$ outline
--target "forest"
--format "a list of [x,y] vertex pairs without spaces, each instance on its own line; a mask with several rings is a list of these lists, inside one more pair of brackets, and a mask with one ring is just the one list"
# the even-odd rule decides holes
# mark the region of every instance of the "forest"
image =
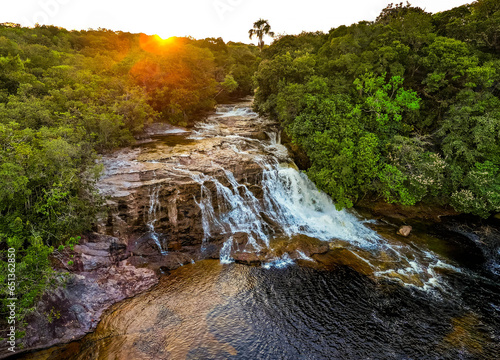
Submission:
[[[18,262],[16,267],[17,287],[19,295],[17,320],[20,324],[34,308],[35,300],[55,279],[51,264],[58,252],[63,252],[77,243],[80,235],[91,228],[104,200],[94,186],[102,171],[98,162],[99,154],[132,144],[145,125],[157,121],[186,126],[215,106],[216,102],[251,94],[253,90],[252,77],[261,58],[257,46],[225,42],[221,39],[209,38],[201,40],[177,37],[165,39],[159,37],[106,30],[70,31],[52,26],[21,27],[16,24],[1,24],[0,29],[0,249],[5,255],[8,247],[15,249]],[[0,262],[1,282],[6,282],[7,257]],[[6,312],[3,297],[2,314]]]
[[278,37],[263,53],[263,59],[256,74],[256,110],[278,119],[296,144],[305,151],[310,161],[307,174],[320,188],[331,196],[339,209],[354,206],[362,199],[382,199],[387,202],[405,205],[424,203],[452,206],[457,212],[473,214],[485,218],[500,211],[500,2],[493,0],[481,0],[440,13],[432,14],[420,8],[401,3],[388,5],[372,23],[367,21],[331,29],[328,34],[320,32]]

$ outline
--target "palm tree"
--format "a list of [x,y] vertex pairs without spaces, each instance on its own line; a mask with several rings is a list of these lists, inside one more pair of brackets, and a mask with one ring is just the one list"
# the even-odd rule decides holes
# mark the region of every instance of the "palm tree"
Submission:
[[274,32],[270,31],[271,30],[271,26],[269,25],[268,20],[259,19],[259,20],[254,23],[253,25],[253,29],[249,29],[249,35],[250,39],[252,39],[254,35],[259,39],[258,45],[261,52],[264,46],[264,42],[263,39],[264,35],[267,35],[271,37],[274,37]]

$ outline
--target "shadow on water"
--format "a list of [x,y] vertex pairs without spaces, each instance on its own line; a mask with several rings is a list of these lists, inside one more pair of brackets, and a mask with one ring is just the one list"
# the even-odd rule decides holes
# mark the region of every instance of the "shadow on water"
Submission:
[[179,268],[161,279],[160,284],[150,291],[115,305],[106,314],[94,333],[88,335],[80,341],[65,346],[34,354],[33,359],[313,359],[494,359],[498,351],[500,291],[493,283],[456,275],[456,279],[450,279],[461,293],[458,297],[438,296],[384,281],[374,281],[346,266],[338,266],[328,271],[295,265],[281,269],[243,266],[236,264],[222,265],[217,261],[206,260]]

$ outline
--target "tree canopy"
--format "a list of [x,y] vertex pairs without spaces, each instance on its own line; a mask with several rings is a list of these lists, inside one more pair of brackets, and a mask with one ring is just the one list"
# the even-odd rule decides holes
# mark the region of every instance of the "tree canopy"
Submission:
[[500,4],[493,0],[480,0],[441,13],[431,14],[420,8],[401,3],[388,5],[373,22],[363,22],[331,29],[328,33],[305,33],[277,38],[263,53],[264,58],[255,77],[256,87],[256,110],[278,119],[296,144],[300,145],[311,160],[311,167],[306,171],[320,189],[332,196],[339,208],[354,206],[361,198],[371,197],[406,205],[422,202],[451,205],[458,211],[486,217],[500,210],[500,111],[500,65],[499,48]]

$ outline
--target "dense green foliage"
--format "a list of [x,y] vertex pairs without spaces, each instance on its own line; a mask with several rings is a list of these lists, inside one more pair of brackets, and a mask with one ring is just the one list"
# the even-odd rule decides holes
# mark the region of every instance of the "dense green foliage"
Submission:
[[471,4],[433,15],[408,4],[388,5],[374,22],[364,22],[332,29],[329,33],[304,33],[297,36],[282,36],[263,52],[264,58],[255,77],[257,89],[255,106],[258,111],[279,119],[294,141],[302,147],[312,162],[307,172],[320,189],[331,195],[339,208],[352,206],[366,196],[382,197],[387,201],[407,205],[423,201],[441,204],[451,204],[456,210],[485,217],[500,210],[500,5],[497,0],[480,0]]
[[[185,125],[202,112],[212,109],[218,99],[231,95],[240,96],[252,93],[252,76],[259,63],[259,50],[255,46],[233,43],[226,44],[220,39],[173,38],[165,40],[158,37],[104,30],[73,32],[54,27],[41,26],[30,29],[4,23],[0,28],[0,248],[3,255],[0,260],[0,274],[6,276],[6,249],[16,248],[18,307],[28,311],[51,278],[49,255],[62,244],[91,228],[102,201],[94,186],[101,171],[96,162],[97,153],[133,143],[135,135],[153,120]],[[20,321],[27,312],[20,310],[18,316]]]

